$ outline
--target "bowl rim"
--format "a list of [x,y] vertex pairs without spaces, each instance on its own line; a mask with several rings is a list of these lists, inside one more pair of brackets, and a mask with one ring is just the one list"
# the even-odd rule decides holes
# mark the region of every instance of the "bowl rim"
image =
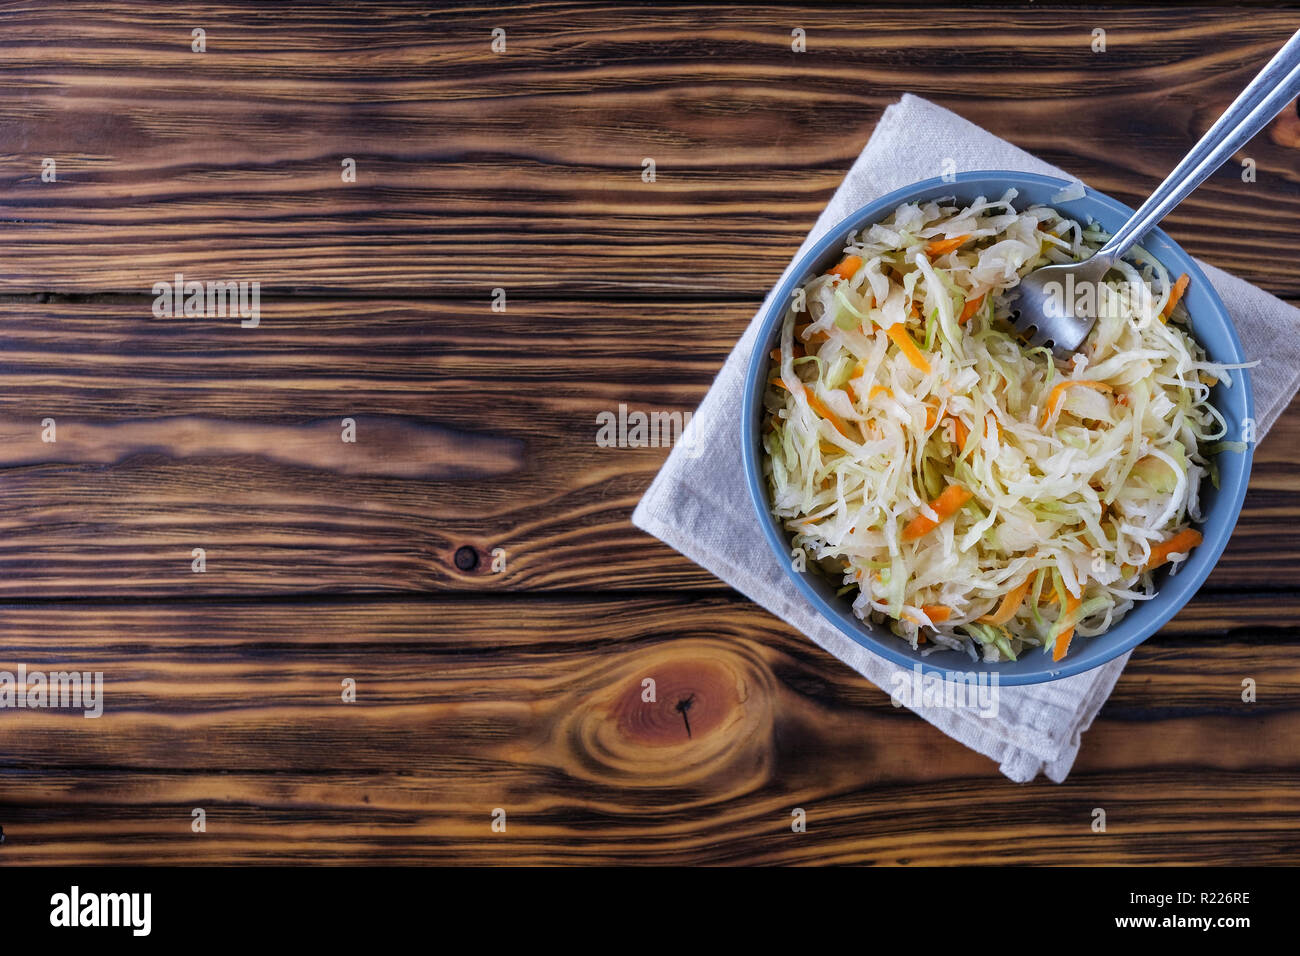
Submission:
[[[812,604],[826,622],[859,645],[902,668],[942,678],[956,670],[899,649],[908,645],[892,634],[890,642],[872,633],[844,602],[831,603],[806,580],[814,571],[796,571],[788,557],[790,539],[768,507],[760,460],[761,439],[756,409],[763,395],[755,380],[766,373],[769,343],[779,325],[792,290],[808,277],[812,266],[833,249],[842,247],[849,233],[880,220],[899,205],[940,186],[955,188],[989,181],[989,190],[1013,188],[1020,184],[1060,189],[1078,186],[1078,181],[1012,170],[977,170],[923,180],[891,191],[852,211],[797,257],[763,308],[743,384],[741,423],[743,470],[750,499],[770,549],[797,592]],[[1240,455],[1231,500],[1218,499],[1215,511],[1231,511],[1225,530],[1196,549],[1203,561],[1195,571],[1165,577],[1151,603],[1163,599],[1156,615],[1112,648],[1047,664],[1036,671],[1002,674],[993,662],[967,661],[967,672],[997,674],[1000,686],[1021,686],[1059,680],[1094,669],[1124,655],[1164,627],[1195,595],[1216,565],[1238,522],[1252,469],[1255,443],[1252,439]],[[1241,343],[1226,307],[1194,258],[1158,226],[1144,235],[1157,237],[1175,251],[1180,268],[1205,295],[1225,333],[1230,362],[1246,362]],[[1132,216],[1132,208],[1086,185],[1084,197],[1044,203],[1053,207],[1083,198],[1124,216]],[[1255,411],[1249,369],[1233,370],[1240,376],[1244,395],[1243,421],[1253,420]],[[856,626],[847,626],[842,616],[846,609]]]

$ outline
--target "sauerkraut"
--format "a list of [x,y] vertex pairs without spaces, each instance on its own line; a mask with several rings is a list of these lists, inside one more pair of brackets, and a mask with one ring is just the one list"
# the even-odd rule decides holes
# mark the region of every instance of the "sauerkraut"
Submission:
[[1202,478],[1216,480],[1210,446],[1227,438],[1225,420],[1210,401],[1210,389],[1230,367],[1210,362],[1188,329],[1179,296],[1187,284],[1138,247],[1093,291],[1098,320],[1079,353],[1066,362],[1027,344],[1010,323],[1005,293],[1038,265],[1083,260],[1108,237],[1041,204],[1017,209],[1013,191],[963,207],[949,200],[907,204],[846,243],[840,264],[794,290],[772,357],[764,406],[764,465],[773,511],[791,537],[792,553],[834,576],[859,617],[883,624],[914,647],[955,649],[989,661],[1012,660],[1035,647],[1063,658],[1072,640],[1104,633],[1155,591],[1155,568],[1182,562],[1197,543]]

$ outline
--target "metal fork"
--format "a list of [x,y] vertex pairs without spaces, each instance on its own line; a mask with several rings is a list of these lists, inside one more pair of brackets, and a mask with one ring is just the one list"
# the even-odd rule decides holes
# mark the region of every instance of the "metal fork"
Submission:
[[[1032,272],[1006,294],[1013,311],[1012,322],[1035,346],[1050,345],[1057,357],[1064,358],[1077,351],[1096,321],[1096,314],[1083,314],[1070,291],[1101,282],[1114,263],[1213,172],[1246,143],[1300,93],[1300,31],[1296,32],[1129,220],[1092,256],[1082,262],[1044,266]],[[1083,297],[1097,303],[1098,295]]]

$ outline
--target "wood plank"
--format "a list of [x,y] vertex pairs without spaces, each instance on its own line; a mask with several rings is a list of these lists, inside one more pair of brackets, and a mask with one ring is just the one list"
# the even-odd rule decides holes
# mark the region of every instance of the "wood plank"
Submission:
[[[604,448],[596,445],[597,414],[619,408],[686,414],[695,408],[751,314],[751,306],[700,302],[554,303],[510,302],[506,313],[493,313],[486,303],[291,299],[268,299],[259,328],[242,329],[236,320],[153,319],[147,298],[42,303],[21,299],[7,303],[6,335],[0,347],[0,594],[47,597],[297,593],[314,591],[555,590],[719,588],[718,580],[629,525],[631,511],[667,455],[667,448]],[[1291,409],[1260,447],[1245,514],[1211,585],[1300,590],[1300,543],[1277,530],[1300,519],[1300,468],[1290,451],[1300,443],[1300,409]],[[357,443],[342,442],[344,418],[357,422]],[[206,549],[206,572],[190,570],[195,547]],[[472,548],[474,565],[462,570],[454,560],[459,549]],[[491,571],[495,548],[505,548],[506,573]],[[56,420],[55,443],[42,441],[44,419]]]
[[[127,1],[6,9],[0,37],[0,214],[7,222],[0,291],[143,291],[180,270],[193,278],[258,280],[269,290],[484,296],[495,286],[538,294],[719,294],[756,301],[778,276],[889,103],[908,91],[927,96],[1131,204],[1143,198],[1295,27],[1286,10],[1202,10],[1177,16],[1163,7],[1094,12],[1084,30],[1074,9],[1028,10],[878,9],[863,17],[797,7],[500,7],[469,4],[432,11],[399,6],[299,5],[275,12],[218,5],[194,13]],[[1300,256],[1291,231],[1300,209],[1300,117],[1288,114],[1249,146],[1258,179],[1246,184],[1236,163],[1218,173],[1173,214],[1167,227],[1191,252],[1281,294],[1300,296]],[[1106,53],[1090,50],[1093,24],[1109,31]],[[791,29],[807,31],[808,53],[791,52]],[[207,29],[207,52],[191,51],[191,29]],[[507,53],[489,48],[494,27],[507,30]],[[343,158],[357,160],[357,183],[342,182]],[[658,164],[653,185],[640,179],[646,156]],[[57,182],[40,179],[45,158],[56,160]]]
[[[1266,626],[1298,617],[1297,598],[1246,594],[1198,600],[1136,654],[1085,743],[1068,783],[1009,784],[991,764],[889,702],[883,693],[748,602],[725,598],[493,598],[426,601],[0,606],[6,644],[0,668],[103,670],[104,716],[89,720],[68,711],[0,710],[0,815],[5,863],[209,862],[676,863],[868,862],[925,864],[989,862],[1282,863],[1300,851],[1300,768],[1293,742],[1300,727],[1300,667],[1293,652],[1296,632]],[[1240,702],[1242,678],[1258,680],[1258,703]],[[789,831],[794,807],[807,811],[808,833]],[[491,812],[500,806],[508,814],[505,834],[491,832]],[[1107,809],[1107,833],[1091,832],[1092,812]],[[207,833],[191,833],[191,811],[207,813]],[[356,680],[357,702],[340,700],[342,679]],[[640,699],[646,677],[656,681],[656,701]]]

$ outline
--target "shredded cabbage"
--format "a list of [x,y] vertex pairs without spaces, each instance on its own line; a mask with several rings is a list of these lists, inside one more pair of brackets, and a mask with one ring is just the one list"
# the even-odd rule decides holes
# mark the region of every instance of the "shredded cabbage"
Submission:
[[[1159,546],[1200,519],[1199,488],[1228,429],[1209,399],[1211,384],[1231,385],[1226,366],[1210,362],[1187,328],[1181,302],[1165,317],[1175,287],[1166,268],[1139,247],[1096,290],[1099,318],[1079,354],[1061,363],[1044,348],[1029,349],[1010,323],[1004,293],[1038,266],[1084,259],[1108,238],[1042,205],[1016,209],[1011,189],[998,200],[979,199],[965,208],[943,201],[905,204],[847,244],[841,266],[804,284],[786,311],[766,396],[765,469],[773,509],[797,547],[838,580],[858,616],[885,625],[910,644],[963,650],[974,659],[1013,660],[1033,646],[1062,655],[1073,634],[1095,637],[1155,593],[1154,564],[1186,559],[1185,551],[1153,558]],[[950,513],[944,490],[955,485],[971,495]]]

